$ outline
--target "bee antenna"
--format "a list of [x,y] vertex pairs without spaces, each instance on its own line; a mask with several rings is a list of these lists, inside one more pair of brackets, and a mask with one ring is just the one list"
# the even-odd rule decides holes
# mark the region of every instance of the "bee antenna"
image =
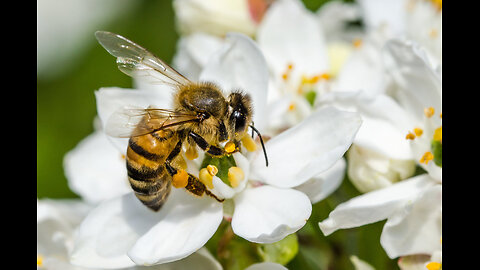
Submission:
[[[254,131],[252,127],[252,135],[251,136],[253,140],[254,135]],[[252,125],[249,126],[253,127],[254,126],[254,122],[252,120]],[[259,133],[258,132],[258,134],[259,134]]]
[[268,167],[268,159],[264,144],[263,140],[260,133],[253,125],[248,125],[251,127],[252,131],[252,136],[254,130],[257,134],[259,136],[262,147],[264,154],[266,163],[266,167]]

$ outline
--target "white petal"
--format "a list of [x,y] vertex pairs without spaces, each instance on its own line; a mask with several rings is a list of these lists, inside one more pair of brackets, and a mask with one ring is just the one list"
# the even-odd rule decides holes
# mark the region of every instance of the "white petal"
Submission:
[[273,73],[279,76],[286,70],[289,64],[293,64],[294,77],[301,77],[302,74],[309,76],[317,75],[326,72],[328,68],[328,59],[325,41],[321,30],[316,20],[315,16],[302,5],[301,1],[282,1],[274,2],[266,13],[258,30],[257,38],[258,42]]
[[325,171],[314,177],[308,181],[294,188],[303,192],[308,196],[313,204],[317,203],[327,197],[337,189],[340,185],[345,175],[346,167],[346,162],[344,158],[341,158],[330,168]]
[[420,193],[427,187],[434,185],[434,181],[432,181],[428,175],[424,174],[395,184],[386,188],[370,192],[352,199],[339,205],[332,211],[327,219],[319,223],[320,228],[325,235],[328,235],[339,229],[351,228],[360,226],[382,220],[390,217],[397,209],[402,208],[409,199],[413,198]]
[[224,93],[228,93],[235,89],[239,89],[251,95],[253,104],[254,118],[255,125],[260,131],[265,123],[264,119],[268,86],[268,71],[265,60],[262,54],[255,43],[247,36],[237,33],[229,33],[226,37],[225,43],[217,54],[210,59],[200,76],[200,80],[213,82],[219,85],[223,89]]
[[365,21],[367,28],[371,30],[381,26],[387,27],[391,29],[394,33],[398,35],[404,33],[405,29],[405,17],[406,7],[405,1],[389,0],[361,0],[357,3],[359,3],[364,15],[363,17]]
[[264,262],[260,263],[256,263],[251,265],[244,270],[288,270],[287,268],[282,265],[277,263],[267,262]]
[[265,185],[255,188],[247,188],[241,193],[234,197],[235,207],[231,225],[235,234],[252,242],[261,243],[270,243],[278,241],[290,234],[295,232],[304,226],[310,215],[312,209],[310,201],[306,195],[299,191],[291,189],[283,189]]
[[64,168],[70,189],[78,194],[85,200],[92,203],[97,203],[103,200],[119,196],[131,191],[127,178],[127,173],[125,165],[125,160],[117,149],[110,143],[105,134],[101,131],[96,131],[83,140],[72,150],[65,155],[64,160]]
[[442,224],[442,185],[436,185],[427,189],[414,201],[410,203],[405,207],[397,210],[388,220],[384,226],[380,241],[385,250],[390,258],[395,258],[400,256],[418,254],[431,254],[436,250],[441,250]]
[[280,187],[294,187],[299,185],[329,168],[342,157],[351,144],[356,133],[361,123],[360,117],[355,113],[340,111],[332,107],[326,107],[319,109],[299,124],[280,134],[268,141],[265,146],[269,161],[269,166],[265,167],[264,157],[262,151],[257,151],[255,156],[252,158],[251,175],[251,179],[260,180],[266,183]]
[[220,264],[208,251],[205,247],[203,247],[189,256],[183,259],[173,262],[151,266],[137,266],[131,269],[124,269],[127,270],[191,270],[193,265],[195,270],[222,270],[222,266]]
[[223,217],[223,206],[215,200],[207,196],[199,198],[192,195],[183,189],[178,190],[173,189],[169,199],[165,204],[157,215],[152,214],[147,218],[156,220],[152,227],[148,228],[139,238],[128,253],[128,256],[136,263],[140,265],[150,265],[170,262],[185,258],[202,247],[211,237],[217,229]]
[[395,100],[386,95],[369,96],[365,91],[358,91],[356,92],[341,92],[327,94],[322,97],[320,104],[326,104],[335,106],[342,110],[357,112],[361,115],[362,121],[362,125],[355,138],[355,144],[393,159],[413,159],[409,142],[405,137],[409,130],[413,129],[413,124],[410,120],[409,115]]

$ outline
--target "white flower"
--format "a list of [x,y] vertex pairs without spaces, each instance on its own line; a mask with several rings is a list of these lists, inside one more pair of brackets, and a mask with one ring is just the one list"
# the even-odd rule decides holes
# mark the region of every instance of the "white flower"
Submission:
[[[256,151],[248,153],[235,153],[233,156],[238,167],[242,170],[244,177],[239,177],[237,185],[226,185],[217,176],[212,177],[213,193],[234,202],[234,210],[230,220],[234,233],[252,242],[265,243],[275,242],[296,231],[305,224],[311,213],[311,202],[307,195],[293,188],[308,182],[313,177],[320,177],[317,182],[324,185],[322,173],[336,165],[350,145],[361,121],[356,114],[340,111],[333,108],[325,108],[313,114],[300,124],[269,140],[265,144],[270,165],[266,168],[263,153],[258,144]],[[131,193],[105,201],[92,211],[80,225],[72,260],[76,264],[92,267],[126,267],[134,265],[149,265],[166,263],[182,259],[202,247],[216,231],[224,215],[224,205],[206,196],[197,198],[180,189],[173,189],[168,199],[158,213],[147,208]],[[262,131],[265,126],[265,106],[268,74],[263,56],[251,40],[241,34],[230,34],[226,36],[227,43],[209,61],[200,75],[200,79],[214,82],[226,91],[239,88],[250,94],[254,103],[254,115],[255,127]],[[103,121],[118,107],[126,104],[143,106],[156,105],[155,90],[124,90],[107,88],[96,92],[99,116]],[[199,158],[188,163],[188,171],[198,176],[198,169],[203,155],[200,151]],[[149,95],[145,100],[144,94]]]
[[217,0],[175,0],[173,3],[179,32],[184,35],[199,32],[204,32],[219,36],[223,36],[228,32],[234,31],[246,34],[251,36],[255,33],[257,25],[254,10],[249,1],[245,0],[231,0],[227,1]]
[[[441,77],[431,67],[426,59],[413,44],[392,40],[387,43],[386,52],[389,57],[387,63],[390,72],[398,87],[395,95],[412,126],[416,130],[404,135],[404,141],[411,142],[414,159],[429,173],[417,176],[394,184],[388,187],[361,195],[339,205],[332,211],[327,219],[319,223],[321,229],[327,236],[340,228],[351,228],[382,220],[387,219],[381,235],[381,243],[390,258],[395,258],[401,256],[419,254],[431,254],[441,249],[440,241],[442,233],[442,205],[441,132]],[[434,149],[434,141],[441,145]],[[440,154],[439,159],[435,159],[434,154]],[[367,119],[364,124],[368,126]]]

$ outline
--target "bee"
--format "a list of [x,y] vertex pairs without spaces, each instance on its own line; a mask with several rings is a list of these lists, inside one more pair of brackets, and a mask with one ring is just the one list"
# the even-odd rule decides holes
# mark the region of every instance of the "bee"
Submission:
[[[257,133],[262,145],[267,167],[268,161],[261,135],[253,125],[252,118],[252,102],[250,96],[239,91],[234,91],[226,98],[218,86],[209,82],[192,82],[144,48],[117,34],[98,30],[95,35],[100,44],[111,54],[117,58],[117,65],[120,70],[133,78],[148,79],[151,83],[169,85],[175,92],[173,99],[173,109],[156,108],[151,106],[147,108],[125,107],[116,112],[107,120],[105,132],[112,137],[129,138],[126,156],[126,164],[129,182],[137,198],[146,206],[154,211],[159,211],[167,199],[172,185],[176,188],[184,188],[189,192],[198,196],[208,195],[220,202],[224,200],[217,197],[195,176],[186,172],[186,162],[180,154],[184,146],[188,149],[196,149],[196,145],[210,156],[221,157],[239,151],[242,137],[246,135],[248,127]],[[227,151],[219,145],[228,141],[234,145],[234,150]]]

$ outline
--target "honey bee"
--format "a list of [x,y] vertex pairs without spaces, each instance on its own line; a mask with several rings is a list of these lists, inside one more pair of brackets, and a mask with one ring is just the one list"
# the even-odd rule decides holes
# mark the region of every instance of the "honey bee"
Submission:
[[[144,48],[117,34],[98,30],[95,35],[100,44],[111,54],[117,58],[118,69],[133,78],[149,79],[151,83],[168,85],[176,91],[173,100],[173,109],[124,107],[112,115],[106,123],[106,133],[114,137],[129,138],[126,156],[126,165],[130,184],[137,198],[149,208],[155,211],[159,211],[169,195],[172,185],[177,188],[184,188],[191,193],[198,196],[208,195],[220,202],[224,200],[217,197],[195,176],[186,172],[184,159],[180,154],[184,146],[188,149],[196,149],[197,146],[211,156],[220,157],[239,151],[242,137],[246,135],[248,127],[257,133],[262,145],[267,165],[268,161],[261,135],[252,123],[252,102],[250,96],[239,91],[233,91],[226,99],[218,85],[208,82],[192,82]],[[227,141],[234,146],[233,150],[227,151],[218,144]]]

